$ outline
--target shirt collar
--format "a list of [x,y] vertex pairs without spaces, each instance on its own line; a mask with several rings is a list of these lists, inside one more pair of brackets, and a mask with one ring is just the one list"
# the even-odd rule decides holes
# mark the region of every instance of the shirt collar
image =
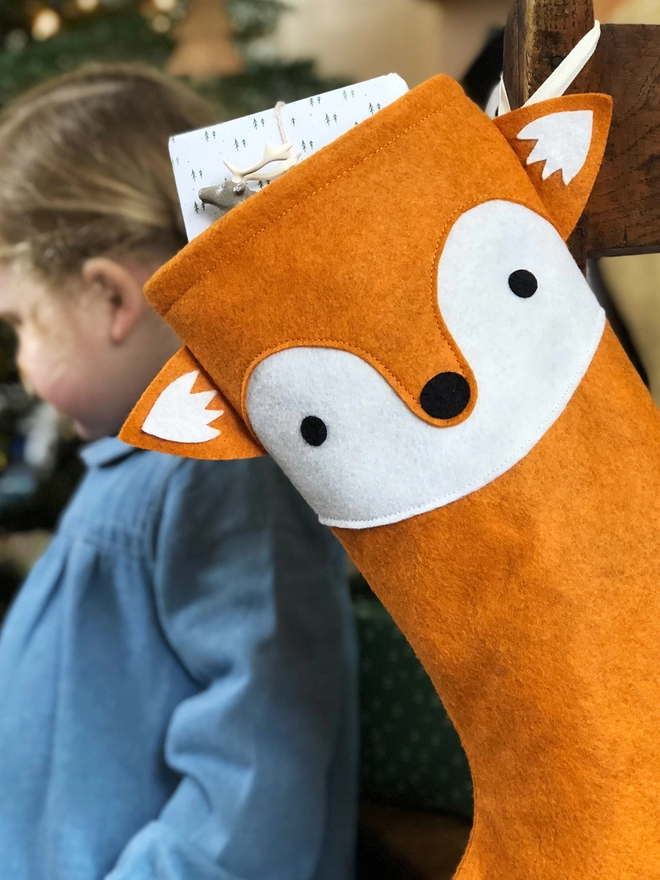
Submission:
[[114,436],[107,436],[87,445],[81,450],[80,455],[83,461],[89,468],[96,467],[100,467],[114,463],[139,451],[138,449],[125,443]]

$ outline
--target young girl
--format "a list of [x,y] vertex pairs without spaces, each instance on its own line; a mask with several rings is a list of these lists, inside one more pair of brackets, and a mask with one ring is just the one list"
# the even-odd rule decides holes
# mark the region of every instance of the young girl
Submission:
[[114,436],[142,391],[181,343],[142,297],[142,285],[153,271],[185,243],[167,150],[168,136],[212,123],[212,113],[196,96],[153,72],[132,67],[90,67],[42,86],[15,103],[0,116],[0,315],[17,329],[21,373],[39,396],[73,419],[82,438],[93,441],[82,454],[89,469],[47,552],[29,576],[6,619],[0,643],[0,877],[18,880],[345,880],[352,874],[356,776],[355,644],[341,556],[334,541],[268,458],[234,462],[198,462],[130,449]]

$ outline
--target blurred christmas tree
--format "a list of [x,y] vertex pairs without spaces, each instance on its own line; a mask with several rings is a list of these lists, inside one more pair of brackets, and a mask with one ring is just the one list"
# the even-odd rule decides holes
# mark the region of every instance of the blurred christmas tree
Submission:
[[311,62],[282,63],[271,59],[267,61],[252,58],[252,47],[273,30],[286,5],[279,0],[89,0],[0,0],[0,106],[35,83],[74,68],[87,61],[137,61],[165,68],[173,74],[187,79],[208,97],[216,101],[226,117],[247,114],[271,106],[278,100],[291,101],[338,85],[318,77]]
[[[217,104],[222,117],[229,118],[272,107],[279,100],[292,101],[339,85],[317,77],[312,62],[281,63],[276,60],[257,60],[252,48],[272,31],[286,6],[279,0],[95,0],[0,0],[0,107],[31,86],[91,61],[140,62],[162,68],[184,79]],[[51,527],[81,472],[72,440],[63,439],[57,421],[22,389],[14,364],[12,332],[0,324],[0,532]]]
[[172,47],[168,34],[172,26],[172,16],[179,4],[158,0],[158,5],[174,7],[168,12],[156,12],[156,3],[151,17],[142,13],[142,4],[118,0],[54,0],[47,4],[24,0],[0,0],[0,39],[2,47],[0,54],[0,103],[4,104],[17,94],[40,81],[69,70],[86,61],[117,61],[140,60],[159,66],[164,64]]

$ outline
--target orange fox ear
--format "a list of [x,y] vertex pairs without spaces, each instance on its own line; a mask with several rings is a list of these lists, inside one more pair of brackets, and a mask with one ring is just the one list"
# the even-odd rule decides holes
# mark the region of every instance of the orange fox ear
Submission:
[[609,96],[600,94],[578,94],[548,100],[528,105],[497,118],[494,122],[514,150],[565,241],[575,226],[586,204],[596,179],[604,154],[612,113],[612,101]]
[[242,420],[220,394],[189,350],[184,347],[168,362],[144,393],[121,429],[119,438],[127,443],[144,449],[153,450],[190,458],[220,460],[257,457],[266,454],[262,447],[252,438]]

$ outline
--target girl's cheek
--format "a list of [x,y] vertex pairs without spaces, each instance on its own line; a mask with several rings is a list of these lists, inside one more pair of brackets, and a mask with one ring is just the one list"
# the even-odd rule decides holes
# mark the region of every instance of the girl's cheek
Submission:
[[34,391],[34,382],[32,376],[33,366],[30,348],[23,335],[19,333],[16,354],[16,362],[22,381],[29,391]]
[[19,335],[19,345],[17,355],[17,364],[22,378],[28,389],[44,400],[58,407],[57,395],[58,377],[59,370],[57,365],[47,357],[43,347],[28,333]]

